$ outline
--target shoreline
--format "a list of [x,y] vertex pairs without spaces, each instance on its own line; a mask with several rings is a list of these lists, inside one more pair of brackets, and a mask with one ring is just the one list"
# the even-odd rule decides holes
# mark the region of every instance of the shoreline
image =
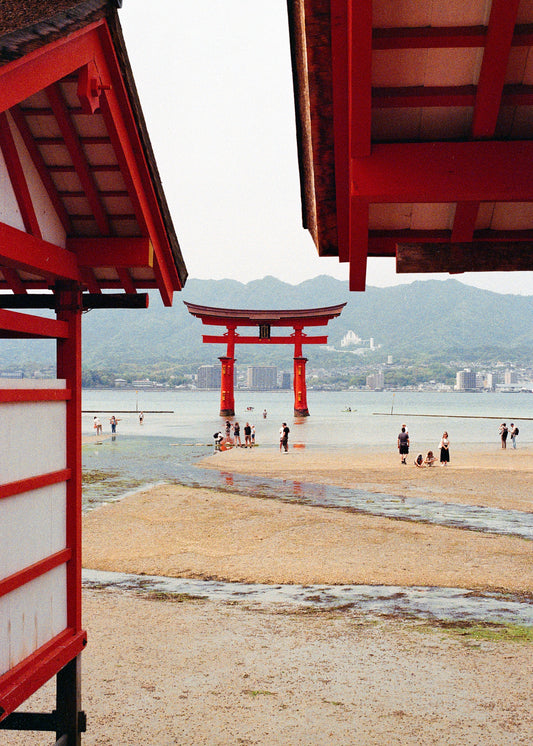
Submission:
[[[392,463],[384,465],[384,453],[361,459],[355,454],[320,454],[295,450],[283,457],[277,452],[237,448],[203,458],[200,467],[222,469],[229,477],[228,491],[166,484],[138,492],[84,516],[84,568],[143,574],[224,580],[234,582],[437,586],[532,593],[533,573],[530,542],[520,538],[414,522],[232,493],[231,472],[238,472],[302,482],[307,481],[335,485],[363,486],[367,489],[413,495],[441,501],[491,505],[533,512],[531,461],[529,452],[495,463],[468,465],[469,454],[452,453],[452,466],[424,469]],[[509,486],[505,493],[494,488],[501,484]]]

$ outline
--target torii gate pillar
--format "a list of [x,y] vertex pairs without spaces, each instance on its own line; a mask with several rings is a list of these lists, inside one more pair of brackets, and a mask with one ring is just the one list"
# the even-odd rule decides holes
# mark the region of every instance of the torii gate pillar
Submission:
[[234,357],[223,356],[218,359],[221,361],[221,388],[220,411],[220,416],[225,417],[234,416],[235,412],[234,395]]
[[309,416],[306,394],[306,367],[307,357],[295,356],[294,361],[294,417],[304,417]]

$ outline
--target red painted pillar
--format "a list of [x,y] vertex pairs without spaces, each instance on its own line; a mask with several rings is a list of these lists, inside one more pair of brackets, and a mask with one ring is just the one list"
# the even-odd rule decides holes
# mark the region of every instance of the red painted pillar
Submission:
[[223,356],[218,359],[221,361],[221,387],[220,410],[220,416],[226,417],[235,415],[234,406],[234,357]]
[[294,416],[299,417],[304,417],[309,416],[306,394],[306,376],[305,369],[307,358],[300,356],[294,356],[294,395],[295,399],[294,404]]

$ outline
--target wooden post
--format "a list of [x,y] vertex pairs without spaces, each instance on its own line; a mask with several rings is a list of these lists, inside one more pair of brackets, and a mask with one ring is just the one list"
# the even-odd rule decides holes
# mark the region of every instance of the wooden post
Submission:
[[220,410],[220,416],[225,417],[234,416],[235,412],[234,397],[234,357],[223,356],[218,359],[221,361],[221,387]]
[[[76,284],[57,284],[57,319],[67,322],[69,329],[68,339],[59,339],[57,343],[57,377],[66,379],[66,384],[72,395],[67,402],[66,422],[67,464],[72,476],[67,483],[67,545],[73,554],[67,565],[67,625],[76,631],[81,629],[81,512],[82,490],[81,443],[81,319],[83,306],[81,290]],[[80,746],[81,742],[81,678],[81,663],[79,655],[58,672],[56,679],[56,704],[58,720],[56,738],[67,746]]]
[[294,415],[297,417],[304,417],[309,416],[306,394],[306,367],[307,357],[295,356],[294,359],[294,395],[295,399],[294,404]]

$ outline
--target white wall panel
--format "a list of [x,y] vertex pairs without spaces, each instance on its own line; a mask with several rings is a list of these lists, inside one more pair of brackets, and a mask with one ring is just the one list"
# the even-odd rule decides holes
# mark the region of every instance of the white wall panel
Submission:
[[63,482],[0,500],[0,579],[6,578],[16,572],[65,548],[66,544],[66,484]]
[[1,598],[0,599],[0,677],[67,627],[66,566],[62,565]]
[[[66,465],[66,448],[65,425],[66,402],[36,402],[0,403],[0,452],[3,456],[0,460],[0,484],[63,469]],[[18,381],[8,381],[0,379],[0,388],[64,388],[64,381],[29,381],[25,379]]]

